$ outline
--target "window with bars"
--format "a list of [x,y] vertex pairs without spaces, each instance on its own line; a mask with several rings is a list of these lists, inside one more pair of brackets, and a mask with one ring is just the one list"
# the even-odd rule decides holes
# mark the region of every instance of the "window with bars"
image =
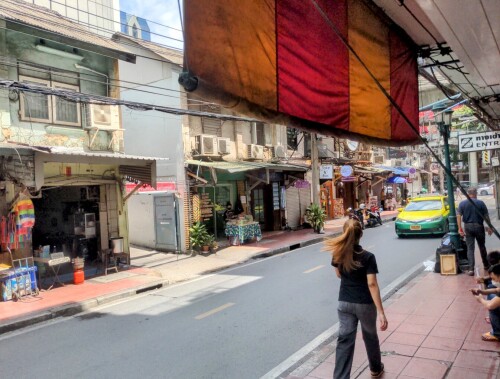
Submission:
[[[27,93],[21,92],[20,100],[20,118],[24,121],[52,123],[61,125],[76,126],[81,126],[81,115],[80,104],[68,101],[60,97],[35,93]],[[61,89],[67,91],[79,92],[79,86],[42,79],[23,76],[19,76],[19,80],[24,83],[51,88]]]

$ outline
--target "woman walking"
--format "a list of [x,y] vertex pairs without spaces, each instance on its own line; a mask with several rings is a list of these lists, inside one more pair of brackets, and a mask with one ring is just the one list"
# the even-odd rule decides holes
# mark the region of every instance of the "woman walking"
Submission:
[[338,311],[340,325],[336,353],[336,360],[334,372],[334,379],[349,379],[353,359],[358,321],[360,321],[372,377],[377,378],[383,374],[384,366],[381,360],[381,355],[376,325],[377,312],[381,331],[386,330],[388,325],[385,315],[376,276],[378,270],[375,256],[361,247],[359,243],[363,233],[361,224],[357,221],[350,219],[344,225],[342,235],[326,242],[326,248],[332,252],[332,264],[335,268],[336,274],[341,280]]

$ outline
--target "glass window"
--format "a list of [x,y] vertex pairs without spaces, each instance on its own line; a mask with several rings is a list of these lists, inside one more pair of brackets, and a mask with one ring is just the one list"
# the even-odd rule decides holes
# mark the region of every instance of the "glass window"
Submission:
[[[66,100],[60,97],[34,93],[27,93],[21,93],[21,100],[20,104],[21,112],[21,120],[59,124],[64,125],[77,126],[81,126],[81,119],[80,104]],[[49,80],[20,76],[19,80],[24,83],[50,88],[54,88],[69,91],[78,92],[80,87],[64,83],[50,82]]]
[[437,210],[441,210],[442,208],[442,202],[439,200],[423,200],[421,201],[414,201],[409,204],[404,210],[407,211],[422,211]]
[[254,217],[254,221],[256,221],[262,224],[265,222],[264,207],[264,193],[263,189],[254,189],[253,191],[253,195]]
[[[21,101],[20,103],[21,109],[21,120],[45,122],[52,122],[51,111],[51,96],[36,93],[22,92],[20,97]],[[50,87],[50,82],[42,79],[30,78],[20,76],[19,80],[24,83],[34,85],[46,87]]]
[[[59,124],[68,125],[72,125],[76,126],[80,125],[80,104],[75,102],[68,101],[60,97],[54,96],[54,123]],[[59,89],[76,92],[80,89],[78,87],[60,83],[53,83],[53,87]]]

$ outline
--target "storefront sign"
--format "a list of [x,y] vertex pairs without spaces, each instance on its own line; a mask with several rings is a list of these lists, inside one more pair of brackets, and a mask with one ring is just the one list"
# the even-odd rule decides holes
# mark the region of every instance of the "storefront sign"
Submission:
[[348,165],[344,165],[343,167],[342,165],[340,172],[342,177],[349,177],[351,176],[353,172],[353,168],[352,167]]
[[490,132],[462,134],[458,135],[459,143],[459,152],[473,152],[478,151],[491,150],[500,148],[500,133],[494,131]]
[[307,180],[300,180],[300,179],[295,181],[294,186],[295,187],[299,189],[309,188],[310,184]]
[[[145,192],[166,191],[175,191],[176,189],[176,183],[174,182],[159,182],[157,183],[157,187],[156,189],[147,184],[140,187],[138,191],[136,192]],[[136,184],[132,183],[127,183],[126,186],[126,193],[130,193],[136,186]]]
[[320,179],[333,179],[333,165],[321,165],[320,168]]
[[201,196],[200,203],[200,209],[201,217],[202,221],[206,221],[211,219],[213,216],[213,205],[211,201],[208,193],[203,193],[199,196]]

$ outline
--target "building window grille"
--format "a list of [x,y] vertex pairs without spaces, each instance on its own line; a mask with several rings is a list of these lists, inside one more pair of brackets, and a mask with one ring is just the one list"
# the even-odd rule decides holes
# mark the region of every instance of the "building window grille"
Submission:
[[[35,93],[22,92],[20,104],[20,117],[22,121],[52,123],[61,125],[76,126],[81,126],[81,117],[80,104],[66,100],[60,97]],[[24,83],[69,91],[79,92],[78,86],[30,77],[20,76],[19,80]]]

